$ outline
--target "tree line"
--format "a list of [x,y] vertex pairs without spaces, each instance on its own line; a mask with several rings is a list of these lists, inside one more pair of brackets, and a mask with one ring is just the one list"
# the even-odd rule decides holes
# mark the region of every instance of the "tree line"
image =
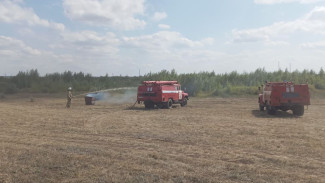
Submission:
[[131,77],[127,76],[107,76],[109,75],[95,77],[90,74],[86,74],[82,72],[76,73],[77,72],[66,71],[62,73],[53,73],[40,76],[36,68],[28,71],[20,71],[16,76],[8,77],[0,76],[0,94],[11,94],[19,92],[36,93],[54,93],[65,92],[68,86],[72,86],[74,91],[81,92],[87,92],[105,89],[123,87],[137,87],[142,81],[149,80],[176,80],[182,84],[183,89],[191,96],[218,96],[253,95],[259,94],[258,93],[257,87],[261,85],[266,81],[279,82],[286,81],[290,81],[301,84],[304,83],[309,83],[311,91],[315,93],[325,91],[325,73],[322,67],[318,73],[312,70],[295,71],[291,72],[287,70],[280,70],[272,72],[268,72],[263,69],[258,69],[253,72],[247,73],[239,73],[235,71],[230,73],[218,74],[214,72],[202,72],[196,73],[178,74],[174,69],[170,71],[165,70],[155,73],[149,73],[142,76],[135,76]]

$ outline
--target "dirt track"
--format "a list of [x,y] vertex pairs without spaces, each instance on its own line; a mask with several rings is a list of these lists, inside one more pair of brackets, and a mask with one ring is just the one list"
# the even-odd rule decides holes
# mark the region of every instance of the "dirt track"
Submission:
[[191,99],[188,106],[183,108],[178,105],[172,109],[164,109],[144,110],[143,106],[138,105],[133,109],[126,109],[133,103],[121,104],[97,103],[93,106],[85,106],[82,98],[74,99],[71,109],[65,109],[65,98],[35,97],[33,102],[29,102],[29,98],[15,97],[0,100],[0,182],[325,182],[325,100],[314,100],[303,117],[295,117],[289,112],[280,112],[275,116],[270,116],[263,112],[258,111],[257,98],[207,98],[203,99],[197,98]]

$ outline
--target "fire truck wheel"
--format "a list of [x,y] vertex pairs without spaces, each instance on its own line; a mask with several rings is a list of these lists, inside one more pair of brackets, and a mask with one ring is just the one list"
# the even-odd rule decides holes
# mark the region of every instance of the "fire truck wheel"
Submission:
[[284,107],[280,109],[283,111],[286,112],[290,109],[288,107]]
[[260,111],[264,111],[264,106],[260,104],[259,103],[259,107]]
[[292,110],[294,115],[298,116],[302,116],[304,113],[304,106],[300,105],[295,106]]
[[174,102],[170,99],[169,99],[166,106],[168,109],[172,108],[172,103]]
[[154,103],[152,102],[145,102],[145,104],[144,102],[145,108],[150,109],[154,108]]
[[160,103],[158,104],[157,105],[158,109],[162,109],[164,106],[164,105]]
[[271,107],[272,106],[268,106],[266,107],[267,109],[267,113],[270,115],[275,115],[276,114],[276,110]]
[[181,107],[183,107],[187,105],[187,98],[184,98],[183,102],[181,103]]

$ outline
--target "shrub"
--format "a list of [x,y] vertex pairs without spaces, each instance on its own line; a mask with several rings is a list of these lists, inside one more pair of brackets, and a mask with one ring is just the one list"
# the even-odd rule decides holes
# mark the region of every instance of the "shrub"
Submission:
[[323,81],[319,81],[315,83],[315,88],[317,89],[321,89],[321,90],[325,89],[325,82]]
[[8,83],[4,91],[5,94],[14,94],[18,92],[18,89],[15,84],[11,83]]

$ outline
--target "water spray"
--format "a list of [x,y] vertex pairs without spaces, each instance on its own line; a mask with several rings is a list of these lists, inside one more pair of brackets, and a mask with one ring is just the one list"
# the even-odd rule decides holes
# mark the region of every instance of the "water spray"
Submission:
[[137,89],[135,88],[137,87],[122,87],[120,88],[116,88],[106,89],[95,91],[93,91],[89,92],[76,95],[72,96],[75,98],[82,96],[84,96],[88,94],[92,94],[101,93],[112,91],[125,90]]
[[[73,96],[75,98],[84,97],[82,96],[95,98],[95,100],[97,100],[112,103],[122,103],[126,102],[131,101],[132,98],[136,96],[136,94],[134,95],[129,91],[135,90],[138,88],[136,87],[119,87],[121,88],[116,88],[106,89],[94,91],[89,92],[80,94]],[[109,92],[112,91],[118,91],[121,90],[125,90],[123,94],[119,96],[115,96],[110,94]],[[135,102],[132,106],[128,107],[130,109],[134,107],[137,102],[136,100]],[[87,100],[86,102],[86,106],[87,104]],[[93,102],[92,106],[94,104]],[[89,105],[91,105],[92,104],[88,104]],[[86,97],[85,99],[86,100]]]

